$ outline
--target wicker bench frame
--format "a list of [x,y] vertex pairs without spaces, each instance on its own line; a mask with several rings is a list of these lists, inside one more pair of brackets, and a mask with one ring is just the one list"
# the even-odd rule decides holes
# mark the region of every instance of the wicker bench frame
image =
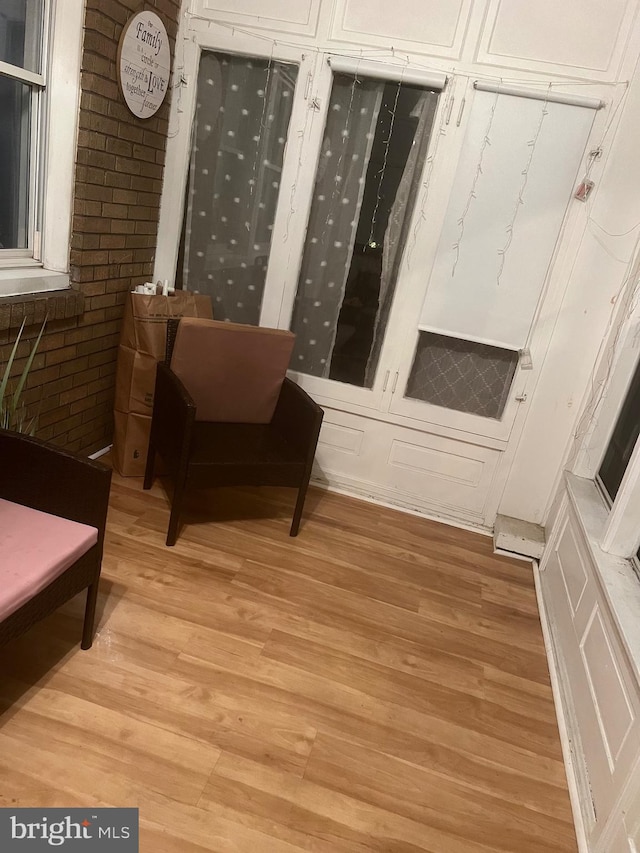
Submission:
[[98,531],[98,542],[49,585],[0,623],[0,646],[25,632],[33,625],[86,588],[87,594],[81,646],[86,650],[93,644],[94,622],[104,541],[111,475],[111,471],[103,465],[46,444],[37,439],[0,429],[0,497],[37,510],[95,527]]

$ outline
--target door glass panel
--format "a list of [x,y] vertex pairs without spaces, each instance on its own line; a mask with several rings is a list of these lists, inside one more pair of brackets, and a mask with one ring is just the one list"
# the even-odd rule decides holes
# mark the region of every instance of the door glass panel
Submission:
[[0,127],[0,249],[25,249],[28,244],[29,188],[30,168],[31,90],[29,86],[18,81],[0,75],[0,113],[3,117]]
[[421,401],[471,414],[497,419],[502,416],[518,361],[518,352],[427,332],[420,332],[415,356],[407,385],[406,396]]
[[211,295],[216,319],[257,325],[259,321],[273,225],[278,198],[283,159],[298,69],[295,65],[264,59],[241,57],[204,51],[201,58],[197,86],[197,103],[182,237],[176,279],[177,285]]
[[396,283],[397,274],[427,150],[438,94],[418,87],[342,74],[335,74],[317,172],[291,327],[297,336],[291,367],[300,372],[364,387],[373,385]]

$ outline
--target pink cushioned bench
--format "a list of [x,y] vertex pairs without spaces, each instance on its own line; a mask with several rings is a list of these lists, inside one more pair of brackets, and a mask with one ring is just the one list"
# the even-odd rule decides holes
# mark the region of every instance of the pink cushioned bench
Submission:
[[25,632],[34,624],[83,590],[87,593],[81,648],[89,648],[92,643],[111,477],[111,471],[103,465],[24,435],[0,429],[0,646]]
[[46,587],[81,558],[98,540],[98,529],[36,510],[0,498],[0,621],[4,620]]

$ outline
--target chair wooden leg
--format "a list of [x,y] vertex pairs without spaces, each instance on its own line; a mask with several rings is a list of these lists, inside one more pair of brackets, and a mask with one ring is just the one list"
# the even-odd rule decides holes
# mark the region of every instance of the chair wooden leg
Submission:
[[81,648],[85,650],[91,648],[93,642],[95,613],[96,607],[99,583],[98,578],[96,581],[88,587],[82,637]]
[[166,541],[166,546],[173,546],[176,542],[179,529],[180,518],[182,513],[183,503],[185,491],[185,486],[184,482],[180,483],[176,482],[174,486],[168,531]]
[[143,484],[143,489],[147,490],[150,489],[153,483],[154,476],[155,458],[156,453],[154,448],[149,444]]
[[290,536],[294,537],[298,535],[301,518],[307,492],[309,483],[309,477],[299,488],[290,531]]

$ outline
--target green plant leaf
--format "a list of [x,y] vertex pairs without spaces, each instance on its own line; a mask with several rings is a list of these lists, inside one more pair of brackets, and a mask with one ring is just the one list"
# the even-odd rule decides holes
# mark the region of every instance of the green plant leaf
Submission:
[[22,392],[30,370],[37,350],[47,322],[47,317],[44,318],[39,334],[32,348],[31,352],[23,370],[17,387],[13,395],[11,405],[11,412],[15,413]]
[[19,401],[33,363],[34,358],[46,326],[47,317],[45,317],[37,338],[31,350],[15,390],[10,397],[7,390],[13,364],[18,351],[26,320],[23,321],[15,340],[5,368],[0,386],[0,427],[34,435],[37,428],[38,414],[33,417],[29,423],[25,418],[26,411],[18,411]]
[[3,427],[5,422],[4,412],[8,411],[8,407],[5,403],[5,398],[6,390],[13,362],[15,358],[26,320],[26,317],[23,321],[6,364],[2,380],[0,384],[0,408],[3,412]]

